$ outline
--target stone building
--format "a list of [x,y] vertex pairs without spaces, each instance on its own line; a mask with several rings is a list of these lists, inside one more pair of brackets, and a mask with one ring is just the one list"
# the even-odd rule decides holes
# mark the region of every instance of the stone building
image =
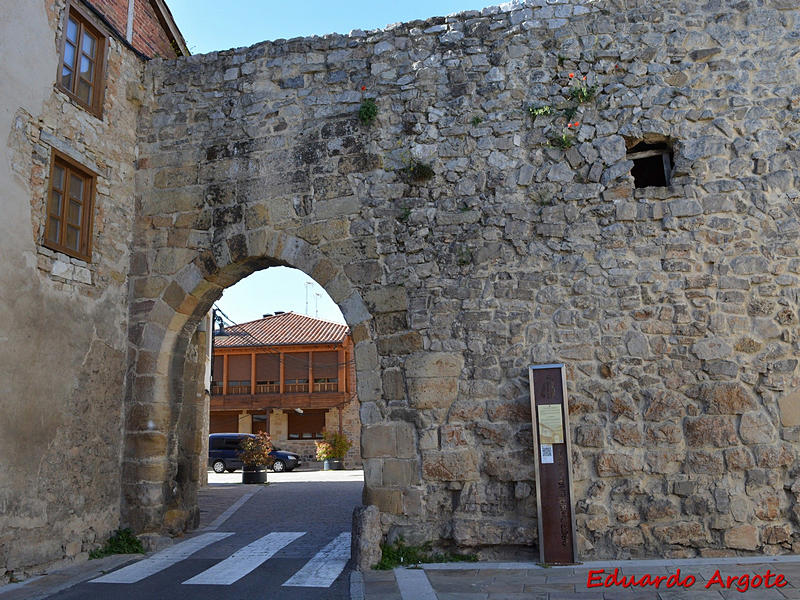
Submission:
[[356,392],[352,337],[347,326],[291,312],[277,312],[254,321],[229,326],[215,333],[214,340],[209,426],[209,433],[256,433],[263,431],[269,434],[275,447],[297,453],[306,461],[316,461],[315,440],[321,440],[326,431],[345,435],[353,444],[346,457],[347,468],[360,466],[360,424]]
[[[192,526],[202,440],[204,316],[224,289],[257,269],[287,264],[314,276],[341,308],[353,335],[367,502],[381,511],[367,540],[397,536],[496,555],[523,552],[538,544],[527,365],[556,362],[567,364],[578,550],[581,557],[684,556],[800,551],[798,311],[798,172],[800,168],[800,11],[794,1],[538,0],[344,35],[276,41],[209,55],[143,62],[112,36],[102,122],[52,88],[60,56],[64,2],[52,0],[3,17],[1,40],[46,39],[47,49],[12,63],[14,85],[2,87],[2,133],[8,144],[0,172],[11,210],[4,221],[1,321],[7,389],[2,401],[0,555],[7,571],[80,554],[120,522],[142,532],[173,532]],[[53,189],[51,146],[97,175],[91,262],[50,251],[44,242],[46,197]],[[368,125],[357,117],[364,99],[374,99],[378,116]]]
[[162,0],[33,1],[7,3],[0,13],[0,43],[5,57],[0,95],[0,135],[4,149],[0,163],[3,214],[0,239],[3,267],[0,271],[0,369],[4,382],[0,407],[0,582],[32,565],[83,558],[120,525],[121,470],[124,400],[128,347],[130,249],[135,215],[135,181],[137,115],[143,95],[142,80],[147,58],[189,53]]

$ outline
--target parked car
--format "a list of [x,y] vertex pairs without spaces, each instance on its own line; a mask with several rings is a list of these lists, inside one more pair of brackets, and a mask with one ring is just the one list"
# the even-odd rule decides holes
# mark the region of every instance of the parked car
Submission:
[[[253,434],[239,433],[217,433],[209,435],[209,455],[208,464],[217,474],[225,471],[232,472],[243,467],[239,456],[241,440],[246,437],[253,437]],[[302,463],[297,454],[274,448],[269,455],[275,459],[270,467],[274,472],[291,471]]]

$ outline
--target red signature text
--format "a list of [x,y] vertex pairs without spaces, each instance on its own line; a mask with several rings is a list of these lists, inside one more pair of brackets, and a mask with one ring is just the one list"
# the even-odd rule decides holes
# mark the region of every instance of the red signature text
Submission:
[[[635,587],[674,588],[678,587],[690,588],[696,584],[696,577],[690,574],[682,575],[679,568],[674,574],[654,576],[650,574],[633,575],[622,575],[618,567],[608,573],[603,569],[589,570],[587,577],[587,588],[603,587],[607,588],[616,587],[630,588]],[[737,576],[723,576],[718,569],[703,587],[708,590],[718,585],[720,589],[729,589],[743,592],[760,587],[769,588],[786,586],[788,583],[783,574],[772,573],[768,568],[763,575],[759,573],[749,574],[745,573]]]

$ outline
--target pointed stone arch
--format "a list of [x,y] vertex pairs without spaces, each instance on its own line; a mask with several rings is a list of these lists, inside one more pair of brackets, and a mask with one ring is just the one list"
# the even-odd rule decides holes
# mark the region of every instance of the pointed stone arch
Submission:
[[375,351],[370,322],[372,317],[358,290],[346,275],[343,266],[329,259],[319,248],[296,236],[266,227],[228,238],[222,252],[217,245],[213,250],[193,250],[166,246],[148,250],[149,257],[139,258],[150,267],[134,275],[130,338],[129,372],[126,389],[122,495],[122,521],[137,531],[159,533],[177,532],[197,524],[196,496],[199,479],[196,472],[203,447],[197,412],[197,402],[185,406],[185,401],[207,395],[202,357],[207,350],[209,331],[203,319],[225,289],[256,271],[273,266],[287,266],[301,270],[316,280],[338,305],[353,334],[358,393],[373,399],[379,392],[380,373],[373,358]]

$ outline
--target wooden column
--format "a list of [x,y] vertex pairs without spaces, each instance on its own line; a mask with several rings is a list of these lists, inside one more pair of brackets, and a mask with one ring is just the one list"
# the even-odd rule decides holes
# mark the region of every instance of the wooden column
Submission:
[[280,354],[280,374],[279,376],[280,394],[285,394],[284,383],[284,354],[282,351]]
[[255,394],[256,378],[256,355],[254,351],[251,355],[251,381],[250,394]]
[[314,392],[313,385],[313,351],[308,351],[308,378],[309,382],[308,393],[310,394]]
[[228,354],[224,354],[223,357],[223,391],[222,389],[223,394],[228,394]]
[[337,352],[338,372],[338,384],[337,391],[340,393],[346,392],[346,358],[344,348],[340,347]]

